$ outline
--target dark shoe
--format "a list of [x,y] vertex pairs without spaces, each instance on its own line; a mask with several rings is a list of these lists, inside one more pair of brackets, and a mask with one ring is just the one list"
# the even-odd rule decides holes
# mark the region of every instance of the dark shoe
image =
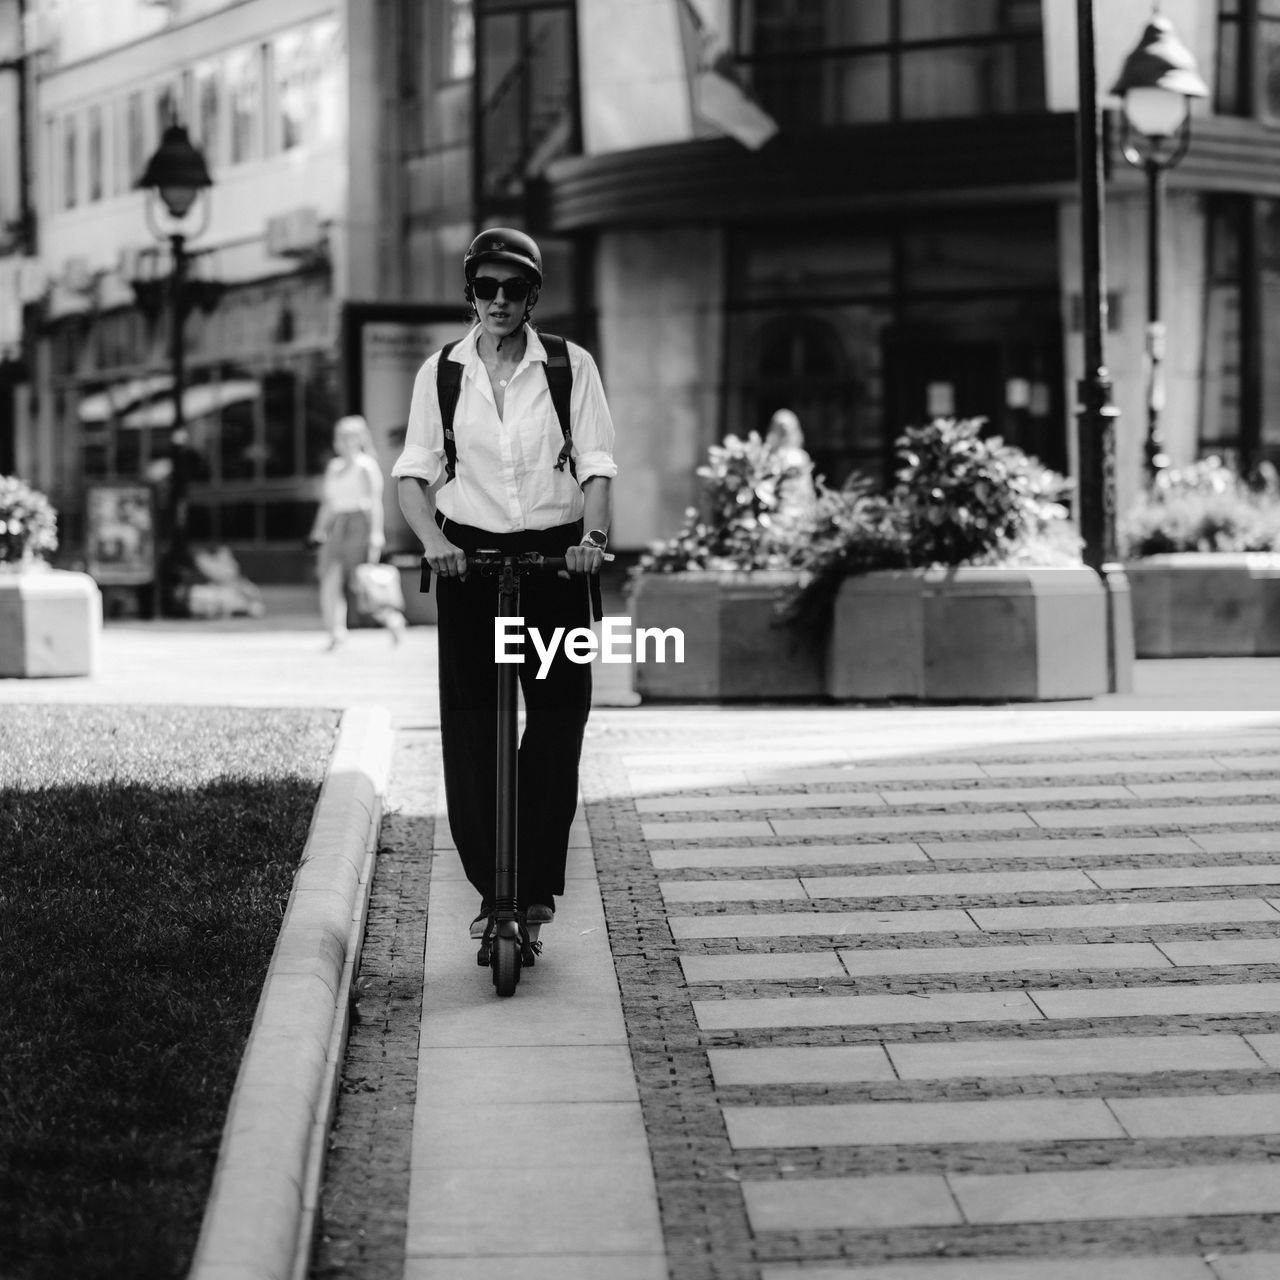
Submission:
[[480,913],[471,923],[469,932],[472,939],[482,939],[488,926],[493,910],[492,903],[482,902]]
[[555,910],[553,905],[534,902],[528,907],[526,913],[526,921],[528,925],[536,925],[549,924],[554,920]]

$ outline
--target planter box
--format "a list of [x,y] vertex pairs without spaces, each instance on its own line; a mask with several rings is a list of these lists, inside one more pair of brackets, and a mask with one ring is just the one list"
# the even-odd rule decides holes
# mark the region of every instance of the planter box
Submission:
[[1126,564],[1126,572],[1131,584],[1137,657],[1257,656],[1280,655],[1280,554],[1191,552],[1156,555]]
[[94,669],[102,626],[102,598],[95,581],[86,574],[50,569],[33,569],[19,572],[0,571],[0,677],[54,677],[91,675]]
[[1109,691],[1107,591],[1091,568],[965,568],[881,571],[849,578],[842,585],[835,601],[828,670],[828,690],[838,700],[1005,701],[1089,698]]
[[633,628],[678,628],[685,634],[683,663],[646,661],[633,666],[635,691],[645,700],[776,700],[824,698],[825,692],[825,643],[776,624],[776,607],[798,584],[798,575],[781,571],[737,572],[695,571],[641,575],[629,596]]

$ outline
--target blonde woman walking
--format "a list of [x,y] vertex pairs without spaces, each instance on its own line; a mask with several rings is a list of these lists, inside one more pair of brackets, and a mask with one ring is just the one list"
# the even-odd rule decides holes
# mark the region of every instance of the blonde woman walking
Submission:
[[[323,478],[321,499],[309,540],[319,546],[318,569],[320,610],[332,651],[347,639],[347,592],[358,565],[379,562],[384,546],[383,478],[375,454],[368,424],[361,415],[341,417],[335,424],[333,442],[335,457],[327,464]],[[398,643],[405,624],[402,612],[386,607],[372,616],[391,631],[393,640]]]

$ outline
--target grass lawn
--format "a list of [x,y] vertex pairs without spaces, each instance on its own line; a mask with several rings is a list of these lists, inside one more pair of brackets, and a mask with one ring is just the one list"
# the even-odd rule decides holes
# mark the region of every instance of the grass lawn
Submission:
[[30,706],[0,708],[0,1276],[7,1280],[142,1280],[185,1276],[192,1257],[232,1087],[339,720],[333,711]]

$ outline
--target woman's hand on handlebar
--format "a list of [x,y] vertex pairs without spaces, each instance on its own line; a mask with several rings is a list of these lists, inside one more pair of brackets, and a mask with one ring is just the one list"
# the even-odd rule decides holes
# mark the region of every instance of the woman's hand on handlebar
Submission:
[[448,578],[465,576],[467,569],[467,558],[464,551],[451,543],[441,534],[424,547],[423,559],[432,571],[438,576]]
[[565,556],[566,570],[570,573],[583,573],[594,574],[599,573],[606,559],[603,549],[586,543],[566,548]]

